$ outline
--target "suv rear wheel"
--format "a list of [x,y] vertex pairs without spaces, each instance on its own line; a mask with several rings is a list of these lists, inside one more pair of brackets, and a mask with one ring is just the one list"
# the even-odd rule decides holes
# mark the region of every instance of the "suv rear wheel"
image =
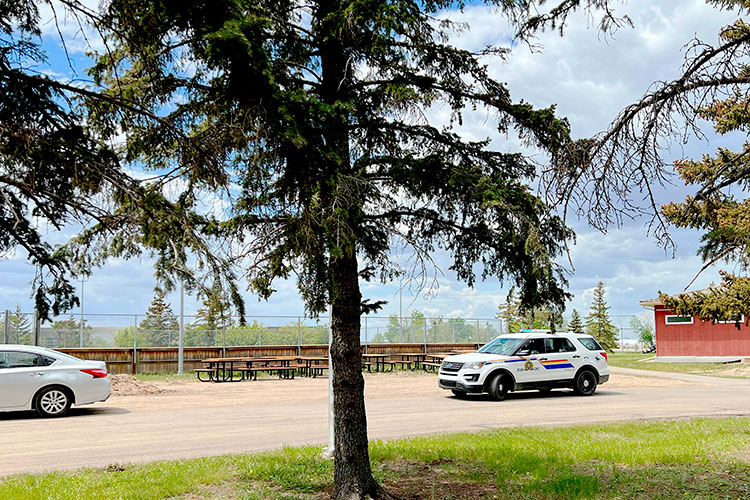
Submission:
[[579,395],[589,396],[595,393],[597,383],[597,377],[591,370],[582,370],[575,378],[573,386],[574,392]]

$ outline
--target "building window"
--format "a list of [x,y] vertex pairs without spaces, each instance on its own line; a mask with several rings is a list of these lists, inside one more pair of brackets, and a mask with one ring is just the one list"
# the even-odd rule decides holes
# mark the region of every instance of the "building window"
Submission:
[[694,318],[690,316],[666,315],[665,320],[667,325],[680,324],[693,324]]
[[731,323],[733,324],[738,322],[743,324],[745,320],[744,315],[733,315],[730,320],[722,321],[717,321],[717,323]]

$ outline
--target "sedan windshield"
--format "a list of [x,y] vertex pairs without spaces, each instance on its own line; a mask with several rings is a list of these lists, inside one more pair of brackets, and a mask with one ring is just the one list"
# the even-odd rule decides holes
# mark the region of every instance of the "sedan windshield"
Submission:
[[493,354],[506,355],[511,356],[521,345],[525,339],[521,338],[507,338],[499,337],[482,347],[478,352]]

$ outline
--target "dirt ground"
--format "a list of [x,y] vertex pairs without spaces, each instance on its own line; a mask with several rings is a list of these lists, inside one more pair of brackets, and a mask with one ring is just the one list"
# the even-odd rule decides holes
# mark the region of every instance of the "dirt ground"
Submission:
[[[289,403],[300,403],[325,402],[328,397],[326,377],[312,379],[297,377],[292,391],[288,380],[267,378],[260,384],[249,381],[222,384],[204,383],[194,380],[172,380],[143,382],[129,374],[110,375],[112,386],[112,397],[105,403],[110,406],[117,406],[126,403],[128,408],[157,410],[199,407],[221,407],[235,404],[232,400],[254,400],[261,396],[268,405],[281,405]],[[366,396],[367,400],[390,399],[395,393],[402,397],[423,396],[426,390],[437,389],[436,374],[414,372],[397,372],[381,374],[365,374],[366,386]],[[682,386],[692,383],[678,380],[615,374],[603,387],[610,389]]]
[[734,363],[732,364],[728,364],[725,369],[719,370],[711,373],[714,375],[718,375],[724,377],[735,377],[750,378],[750,363]]
[[[323,446],[328,440],[328,377],[314,379],[303,377],[287,380],[269,377],[235,383],[202,383],[190,378],[143,382],[126,375],[112,376],[113,394],[107,402],[73,408],[67,418],[41,421],[33,412],[0,413],[5,449],[0,461],[0,475],[82,467],[104,467],[115,464],[257,452],[301,445]],[[750,401],[750,380],[652,372],[612,367],[610,380],[599,387],[594,397],[582,399],[568,390],[556,390],[547,395],[534,391],[515,393],[499,404],[486,397],[459,399],[437,386],[437,374],[410,372],[365,374],[369,439],[385,440],[443,433],[470,432],[517,426],[559,426],[656,419],[749,415]],[[27,446],[30,441],[46,446]]]

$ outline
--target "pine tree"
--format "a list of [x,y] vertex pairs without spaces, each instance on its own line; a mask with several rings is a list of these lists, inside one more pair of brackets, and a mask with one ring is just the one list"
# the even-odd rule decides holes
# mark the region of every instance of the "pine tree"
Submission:
[[580,315],[576,309],[573,309],[571,319],[568,325],[568,331],[575,333],[584,333],[584,327],[582,319]]
[[48,338],[45,343],[48,347],[56,348],[85,347],[91,345],[91,326],[87,325],[87,320],[83,319],[83,327],[81,330],[81,321],[70,315],[67,319],[59,320],[52,323]]
[[198,309],[196,319],[190,325],[190,332],[186,334],[186,345],[216,345],[216,341],[219,331],[222,330],[231,323],[231,308],[229,302],[223,299],[220,292],[216,287],[212,287],[210,294],[202,300],[203,307]]
[[610,321],[607,310],[611,309],[607,306],[605,299],[605,292],[603,282],[600,281],[594,291],[594,297],[590,312],[586,318],[586,333],[593,336],[606,350],[612,352],[617,346],[617,329]]
[[[555,108],[535,109],[525,101],[513,101],[506,86],[492,77],[486,58],[506,51],[489,46],[480,55],[448,44],[453,31],[464,27],[447,20],[433,21],[449,4],[430,2],[277,2],[113,0],[97,22],[111,44],[91,72],[95,85],[108,86],[107,95],[122,96],[139,107],[132,112],[102,100],[88,100],[89,121],[106,140],[122,129],[126,138],[124,161],[182,178],[187,182],[177,205],[192,216],[187,224],[204,236],[222,238],[215,246],[232,263],[248,263],[242,272],[252,290],[265,299],[275,292],[275,281],[295,276],[307,312],[313,317],[330,310],[335,424],[334,499],[389,498],[375,480],[370,469],[360,349],[361,316],[381,307],[362,296],[362,281],[390,280],[399,273],[390,249],[403,243],[414,251],[415,272],[432,263],[430,252],[441,248],[450,255],[457,278],[472,287],[477,279],[495,275],[518,287],[520,301],[528,308],[549,305],[560,309],[568,298],[565,275],[556,260],[572,233],[528,185],[540,166],[535,159],[494,142],[494,135],[514,134],[552,161],[570,142],[568,123],[555,117]],[[487,138],[468,142],[457,130],[465,114],[476,109],[494,118]],[[229,209],[201,218],[203,195],[197,189],[231,193]],[[137,228],[156,233],[142,239],[159,244],[166,252],[183,247],[172,242],[173,235],[160,236],[161,219],[146,218]],[[451,124],[429,120],[430,110],[440,105],[451,111]],[[146,208],[160,207],[169,197],[160,192],[148,198]],[[161,278],[178,267],[165,260],[156,275]],[[119,239],[106,248],[121,248]]]
[[9,343],[33,345],[33,335],[31,329],[31,323],[27,315],[22,314],[20,304],[17,304],[15,310],[10,314],[9,323],[10,321]]
[[[171,305],[165,301],[165,295],[163,291],[157,290],[150,305],[146,314],[146,318],[139,324],[139,330],[143,332],[143,337],[148,346],[168,346],[174,344],[177,339],[177,334],[179,327],[178,321],[171,308]],[[139,331],[139,339],[142,338]]]

